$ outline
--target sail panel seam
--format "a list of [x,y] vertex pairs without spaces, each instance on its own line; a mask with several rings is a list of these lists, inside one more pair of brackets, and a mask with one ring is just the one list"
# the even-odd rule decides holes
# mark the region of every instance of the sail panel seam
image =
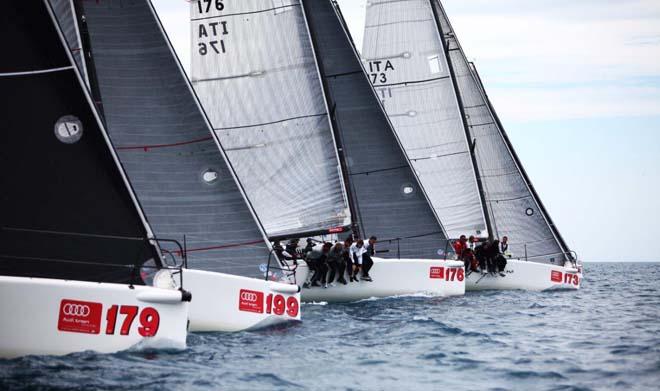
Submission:
[[256,124],[239,126],[231,127],[222,127],[214,128],[215,131],[240,129],[256,127],[276,124],[294,120],[326,116],[329,114],[327,113],[321,113],[319,114],[313,114],[301,116],[285,118],[280,120],[262,123]]
[[457,155],[461,155],[469,153],[468,151],[461,151],[463,152],[458,152],[447,154],[442,155],[432,156],[417,158],[411,158],[411,161],[417,162],[418,161],[431,160],[440,158],[453,156]]
[[398,167],[386,168],[382,169],[353,173],[348,174],[352,176],[364,175],[368,175],[376,173],[399,170],[407,168],[410,166],[400,166]]

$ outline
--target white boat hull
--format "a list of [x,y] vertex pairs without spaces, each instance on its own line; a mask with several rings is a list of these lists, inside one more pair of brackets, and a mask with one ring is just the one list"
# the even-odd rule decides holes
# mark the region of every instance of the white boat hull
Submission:
[[148,348],[184,349],[186,345],[188,309],[189,303],[181,302],[181,292],[142,286],[129,287],[128,285],[33,278],[0,276],[0,358],[13,358],[28,355],[62,355],[84,351],[94,351],[102,353],[112,353],[138,346]]
[[582,282],[582,273],[577,269],[570,267],[563,267],[555,265],[537,263],[524,261],[517,259],[507,259],[507,265],[504,272],[505,276],[493,275],[483,275],[478,272],[468,273],[466,281],[466,290],[470,291],[481,290],[526,290],[535,291],[558,290],[575,290],[579,289]]
[[[328,288],[316,287],[302,289],[302,301],[307,302],[349,302],[372,298],[380,298],[405,295],[424,294],[439,296],[454,296],[463,295],[465,291],[464,269],[462,263],[455,261],[408,259],[387,259],[373,258],[374,265],[369,273],[374,282],[350,282],[346,285],[336,283]],[[307,280],[309,269],[305,263],[301,262],[296,271],[296,280],[300,285]]]
[[190,324],[189,328],[191,332],[233,332],[258,329],[292,321],[300,321],[301,317],[300,298],[299,288],[295,285],[281,283],[219,273],[187,269],[183,269],[183,285],[194,295],[190,307]]

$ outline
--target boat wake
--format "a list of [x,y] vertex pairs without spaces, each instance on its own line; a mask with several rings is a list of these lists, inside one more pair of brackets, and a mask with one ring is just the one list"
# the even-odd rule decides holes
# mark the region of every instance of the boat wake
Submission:
[[163,338],[157,339],[144,339],[126,351],[134,353],[138,352],[140,353],[151,352],[180,352],[186,350],[187,347],[185,343],[181,343],[177,341],[169,339]]
[[378,301],[398,299],[405,298],[444,298],[443,296],[436,293],[426,292],[417,292],[415,293],[399,295],[395,295],[383,297],[372,297],[356,301],[353,303],[358,303]]

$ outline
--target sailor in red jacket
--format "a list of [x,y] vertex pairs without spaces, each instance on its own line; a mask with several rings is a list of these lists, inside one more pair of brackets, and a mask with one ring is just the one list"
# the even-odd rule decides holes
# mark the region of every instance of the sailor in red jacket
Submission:
[[468,247],[467,241],[467,237],[465,235],[461,235],[458,241],[454,242],[453,247],[455,252],[458,259],[461,259],[463,251]]

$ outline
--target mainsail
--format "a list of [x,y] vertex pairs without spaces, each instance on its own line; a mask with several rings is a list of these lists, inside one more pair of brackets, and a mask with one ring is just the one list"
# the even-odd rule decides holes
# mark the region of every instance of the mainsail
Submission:
[[3,121],[0,142],[0,275],[6,275],[123,283],[142,283],[139,270],[150,258],[158,266],[161,262],[157,251],[149,241],[151,235],[85,87],[48,2],[34,1],[0,1],[0,20],[4,54],[0,62],[0,117]]
[[[381,239],[401,239],[390,241],[388,257],[421,258],[436,258],[447,250],[447,238],[414,173],[403,149],[365,73],[345,23],[337,6],[329,0],[303,1],[304,9],[332,117],[332,122],[342,157],[345,161],[349,197],[362,236],[376,235]],[[438,183],[443,183],[442,178],[438,178]]]
[[192,81],[217,135],[220,139],[255,210],[270,237],[340,231],[351,223],[341,171],[328,118],[328,112],[300,2],[295,0],[266,0],[218,1],[205,0],[191,2],[192,49]]
[[411,161],[436,213],[450,237],[456,238],[462,234],[484,235],[487,229],[463,121],[445,53],[428,0],[391,1],[387,0],[369,0],[367,6],[364,45],[362,54],[367,72]]
[[264,277],[258,266],[268,261],[269,249],[265,236],[246,201],[229,165],[182,70],[152,6],[148,0],[105,0],[101,2],[77,2],[84,15],[84,28],[89,38],[90,57],[95,77],[91,82],[98,91],[97,99],[102,106],[108,130],[152,227],[157,235],[186,242],[189,268],[253,277]]
[[[492,236],[500,238],[506,236],[510,239],[510,251],[516,256],[525,257],[531,261],[562,264],[567,259],[573,258],[534,190],[486,95],[475,69],[469,64],[443,8],[438,0],[399,2],[400,6],[411,9],[415,2],[432,12],[426,16],[430,17],[440,35],[436,36],[437,45],[445,47],[442,55],[447,63],[452,81],[457,92],[456,98],[464,115],[466,135],[473,148],[472,154],[478,178],[479,191],[483,201],[483,208],[486,212],[485,220],[491,231]],[[386,47],[391,39],[387,35],[377,36],[372,35],[369,41],[365,40],[365,46],[373,48]],[[435,106],[444,104],[434,102]]]
[[517,256],[525,256],[531,261],[563,264],[571,256],[530,183],[486,96],[479,79],[469,64],[444,9],[438,0],[432,0],[433,5],[443,36],[446,40],[449,59],[455,73],[455,79],[471,136],[476,142],[475,154],[486,200],[486,208],[491,216],[492,228],[497,237],[509,236],[510,242],[510,251]]

